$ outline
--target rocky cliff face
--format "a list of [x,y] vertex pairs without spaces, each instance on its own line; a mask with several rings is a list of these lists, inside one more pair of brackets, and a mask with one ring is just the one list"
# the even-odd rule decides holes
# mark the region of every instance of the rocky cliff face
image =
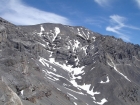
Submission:
[[110,36],[104,36],[97,33],[91,31],[83,27],[78,26],[76,27],[58,24],[54,24],[48,23],[30,26],[16,26],[12,24],[1,18],[0,19],[0,78],[1,76],[0,85],[0,105],[139,105],[140,103],[140,46],[129,43],[124,42],[120,39],[115,38]]

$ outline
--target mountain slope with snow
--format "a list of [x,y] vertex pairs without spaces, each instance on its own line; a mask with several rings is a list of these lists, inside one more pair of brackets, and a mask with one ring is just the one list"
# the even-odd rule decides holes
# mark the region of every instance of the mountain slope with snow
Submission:
[[[16,94],[17,99],[13,99],[15,104],[19,98],[23,105],[63,105],[139,105],[140,101],[140,46],[129,43],[124,42],[120,39],[115,38],[110,36],[104,36],[98,33],[93,32],[83,27],[77,26],[70,26],[58,24],[46,23],[37,25],[27,26],[16,26],[0,18],[0,68],[1,83],[0,87],[4,84],[10,90]],[[3,88],[0,88],[0,100],[0,104],[12,103],[12,98],[6,97],[7,92],[3,92]]]

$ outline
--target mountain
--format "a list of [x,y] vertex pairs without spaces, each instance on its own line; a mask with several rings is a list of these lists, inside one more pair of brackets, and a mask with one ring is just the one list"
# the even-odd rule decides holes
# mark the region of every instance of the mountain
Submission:
[[112,36],[105,36],[98,33],[93,32],[86,28],[79,26],[71,26],[59,24],[45,23],[36,25],[24,26],[17,26],[7,21],[0,17],[0,105],[140,105],[140,46],[129,43],[124,42],[122,39],[118,39]]

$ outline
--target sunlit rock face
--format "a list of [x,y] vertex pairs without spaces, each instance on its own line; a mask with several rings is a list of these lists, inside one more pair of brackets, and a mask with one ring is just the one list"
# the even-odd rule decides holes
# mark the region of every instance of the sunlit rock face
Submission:
[[119,39],[109,36],[104,36],[98,33],[93,32],[83,27],[79,26],[71,26],[56,24],[47,23],[29,26],[17,26],[12,24],[1,18],[0,19],[0,105],[139,105],[140,103],[140,46],[129,43],[126,43]]

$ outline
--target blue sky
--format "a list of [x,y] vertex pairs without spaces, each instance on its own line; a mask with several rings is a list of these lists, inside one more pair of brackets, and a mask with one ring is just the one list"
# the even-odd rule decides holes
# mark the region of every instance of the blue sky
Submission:
[[100,34],[114,36],[118,38],[122,38],[123,40],[127,42],[131,42],[135,44],[140,44],[140,0],[0,0],[0,17],[2,17],[15,24],[20,25],[30,25],[49,22],[50,23],[60,23],[68,25],[77,26],[83,26],[95,32],[102,33]]

